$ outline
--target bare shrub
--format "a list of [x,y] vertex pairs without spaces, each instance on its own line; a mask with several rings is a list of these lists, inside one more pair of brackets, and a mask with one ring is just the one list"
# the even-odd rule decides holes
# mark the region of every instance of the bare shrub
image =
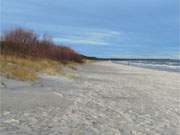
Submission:
[[1,52],[4,54],[11,54],[23,57],[31,56],[36,57],[47,58],[64,62],[69,61],[73,61],[81,63],[82,62],[82,58],[81,55],[76,52],[68,47],[57,45],[54,43],[53,42],[51,38],[47,36],[45,36],[41,39],[39,39],[37,35],[33,32],[28,30],[24,30],[24,29],[19,28],[17,29],[5,32],[1,38]]

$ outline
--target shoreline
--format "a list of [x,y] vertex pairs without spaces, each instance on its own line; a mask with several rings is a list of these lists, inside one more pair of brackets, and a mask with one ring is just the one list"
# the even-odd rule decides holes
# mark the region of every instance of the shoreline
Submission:
[[[151,64],[137,63],[130,63],[132,62],[128,63],[124,63],[120,62],[112,61],[112,63],[120,64],[124,65],[137,67],[142,68],[151,69],[161,71],[173,72],[180,73],[180,66],[176,66],[176,70],[175,68],[174,70],[175,67],[171,68],[169,68],[173,66],[169,65],[161,65]],[[126,62],[128,62],[127,60]]]
[[99,61],[96,63],[101,63],[106,65],[106,63],[109,63],[111,66],[112,64],[117,65],[114,67],[118,67],[118,64],[120,68],[121,67],[123,66],[123,68],[128,68],[129,69],[133,68],[133,70],[137,70],[141,71],[141,69],[144,73],[145,72],[148,71],[146,72],[152,71],[153,72],[157,72],[161,73],[161,72],[173,74],[179,74],[180,72],[180,71],[175,71],[163,70],[154,68],[141,66],[135,65],[128,64],[130,65],[123,63],[118,63],[111,61],[105,61],[99,62]]

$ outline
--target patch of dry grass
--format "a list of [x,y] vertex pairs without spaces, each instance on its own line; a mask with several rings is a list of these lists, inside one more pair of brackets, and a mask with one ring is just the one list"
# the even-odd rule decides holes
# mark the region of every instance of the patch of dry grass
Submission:
[[88,64],[90,64],[96,62],[95,60],[85,59],[83,59],[83,63]]
[[36,59],[31,57],[27,58],[22,58],[9,55],[0,55],[0,74],[6,76],[10,78],[13,78],[21,80],[35,80],[37,77],[38,72],[45,73],[52,75],[56,74],[63,73],[62,64],[59,62],[54,60],[46,59]]
[[63,73],[64,76],[70,79],[74,79],[80,76],[76,73],[71,73],[73,72],[69,73]]

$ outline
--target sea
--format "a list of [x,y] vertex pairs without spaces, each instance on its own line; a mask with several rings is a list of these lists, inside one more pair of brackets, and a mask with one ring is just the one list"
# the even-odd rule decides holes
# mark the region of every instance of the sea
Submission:
[[126,60],[114,61],[112,62],[122,64],[129,65],[139,67],[148,68],[158,70],[173,72],[179,72],[180,74],[180,60],[170,59],[148,59],[140,60],[136,59],[138,60]]

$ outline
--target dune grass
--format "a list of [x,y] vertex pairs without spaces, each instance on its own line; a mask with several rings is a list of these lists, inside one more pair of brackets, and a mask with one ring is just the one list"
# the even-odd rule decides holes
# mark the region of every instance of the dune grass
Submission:
[[1,53],[0,58],[0,74],[5,76],[9,78],[12,78],[20,80],[33,80],[37,79],[38,72],[39,73],[44,73],[52,75],[56,74],[60,74],[63,73],[62,63],[61,63],[57,61],[43,58],[38,58],[36,59],[31,57],[25,58],[8,55],[2,55]]

